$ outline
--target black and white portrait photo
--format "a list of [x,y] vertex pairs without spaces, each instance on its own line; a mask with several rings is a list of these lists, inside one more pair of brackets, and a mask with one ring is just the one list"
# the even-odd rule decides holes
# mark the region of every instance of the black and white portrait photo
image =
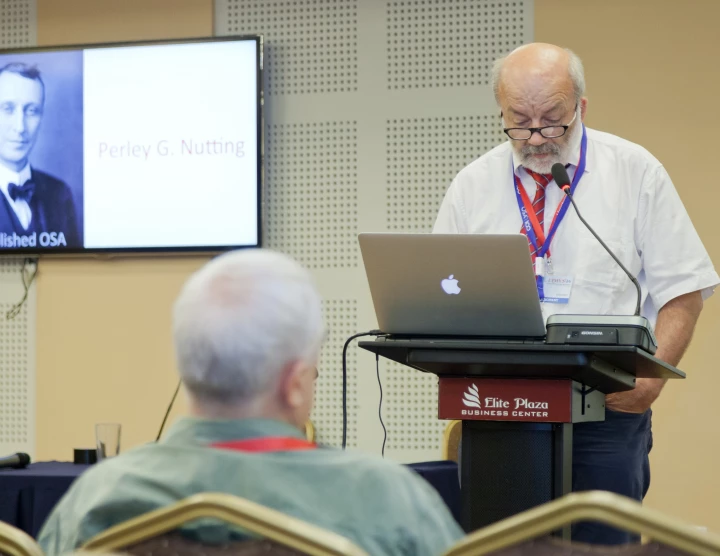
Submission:
[[78,52],[66,52],[0,56],[0,192],[0,248],[82,248],[82,59]]

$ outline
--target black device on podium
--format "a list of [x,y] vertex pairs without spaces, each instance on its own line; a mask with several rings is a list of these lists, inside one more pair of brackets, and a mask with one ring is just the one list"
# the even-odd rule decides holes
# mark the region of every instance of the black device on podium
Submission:
[[461,472],[461,526],[469,532],[571,492],[573,423],[605,420],[605,394],[634,389],[636,377],[674,379],[686,377],[683,373],[636,346],[538,343],[534,341],[460,338],[396,337],[389,336],[359,343],[359,347],[422,372],[433,373],[439,377],[439,419],[462,419]]

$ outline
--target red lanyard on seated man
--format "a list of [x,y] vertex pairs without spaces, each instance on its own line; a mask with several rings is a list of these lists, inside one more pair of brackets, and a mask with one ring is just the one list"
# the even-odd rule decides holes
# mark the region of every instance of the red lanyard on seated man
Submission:
[[259,453],[289,451],[304,451],[317,449],[317,444],[306,440],[293,437],[260,437],[248,439],[212,443],[210,447],[221,449],[253,453]]

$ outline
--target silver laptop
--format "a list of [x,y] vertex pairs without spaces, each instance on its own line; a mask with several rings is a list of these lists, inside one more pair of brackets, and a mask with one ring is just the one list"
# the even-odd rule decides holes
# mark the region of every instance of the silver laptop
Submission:
[[526,238],[522,235],[361,233],[358,237],[379,327],[383,332],[396,335],[459,336],[524,338],[542,338],[546,332]]

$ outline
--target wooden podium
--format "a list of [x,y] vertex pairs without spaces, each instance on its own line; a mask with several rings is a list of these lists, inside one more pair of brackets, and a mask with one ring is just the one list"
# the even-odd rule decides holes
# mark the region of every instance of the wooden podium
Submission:
[[605,394],[633,389],[637,378],[685,378],[684,373],[636,347],[622,346],[548,344],[532,341],[379,337],[375,340],[358,342],[361,348],[420,371],[432,373],[439,377],[439,419],[458,419],[463,421],[460,461],[461,477],[461,525],[468,532],[570,493],[572,481],[572,443],[573,423],[603,421],[605,417]]

